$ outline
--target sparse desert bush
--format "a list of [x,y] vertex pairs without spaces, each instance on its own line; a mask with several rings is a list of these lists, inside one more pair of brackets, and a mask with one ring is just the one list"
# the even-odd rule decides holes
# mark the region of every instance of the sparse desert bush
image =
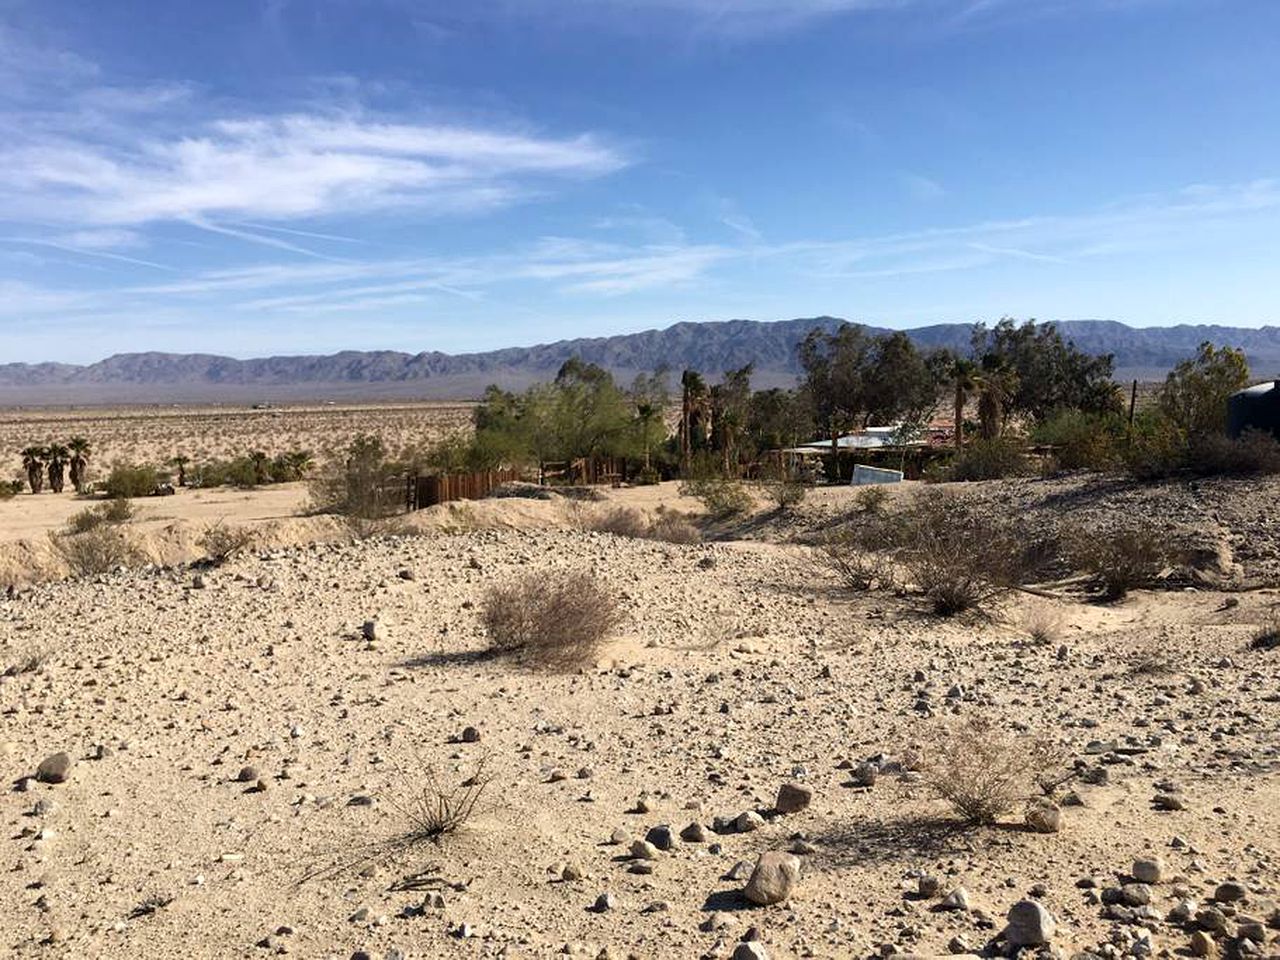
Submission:
[[208,560],[215,564],[220,564],[251,548],[257,539],[257,531],[247,527],[229,527],[223,521],[219,521],[207,529],[197,542],[204,551]]
[[17,656],[0,672],[0,676],[10,677],[33,673],[40,671],[48,660],[51,654],[51,648],[41,646],[28,650]]
[[1177,672],[1172,657],[1167,650],[1155,644],[1151,644],[1136,651],[1129,657],[1128,664],[1130,673],[1137,676],[1166,676]]
[[618,506],[594,518],[590,527],[597,532],[607,533],[622,537],[639,538],[647,536],[650,525],[643,513],[633,508]]
[[1275,620],[1257,629],[1252,638],[1249,645],[1251,650],[1261,650],[1266,651],[1280,649],[1280,620]]
[[1131,589],[1152,585],[1171,559],[1161,537],[1153,530],[1133,528],[1112,533],[1079,529],[1070,531],[1066,539],[1069,558],[1072,565],[1090,576],[1102,600],[1113,601],[1124,598]]
[[997,517],[983,516],[957,497],[930,490],[916,497],[901,510],[859,516],[821,544],[827,565],[852,589],[895,584],[897,570],[931,601],[936,614],[947,616],[981,607],[1025,581],[1037,563],[1037,544]]
[[25,486],[25,482],[17,479],[12,481],[0,481],[0,501],[8,500],[21,493]]
[[1117,415],[1093,413],[1080,410],[1068,409],[1054,414],[1035,428],[1033,438],[1037,443],[1053,446],[1056,463],[1059,468],[1069,470],[1085,469],[1102,471],[1114,467],[1118,462],[1125,429],[1124,421]]
[[1164,478],[1185,469],[1187,458],[1187,437],[1170,419],[1157,412],[1146,412],[1137,417],[1121,454],[1126,471],[1136,479],[1147,481]]
[[107,502],[78,512],[68,519],[68,531],[72,534],[84,533],[106,525],[117,525],[130,521],[135,515],[136,511],[128,500],[119,496]]
[[1006,477],[1025,475],[1031,472],[1031,467],[1020,442],[1007,438],[990,439],[974,439],[957,452],[945,472],[945,478],[951,481],[963,482],[1001,479]]
[[688,518],[678,512],[659,508],[657,515],[651,520],[646,538],[677,544],[693,544],[701,541],[701,532]]
[[636,485],[654,485],[660,482],[661,476],[656,469],[651,467],[640,470],[635,476],[634,481]]
[[918,769],[927,787],[939,798],[946,801],[965,822],[971,825],[993,824],[1020,804],[1050,791],[1063,780],[1064,757],[1059,749],[1048,740],[1027,736],[1017,736],[997,726],[987,718],[973,717],[941,731],[921,754]]
[[124,498],[124,499],[150,496],[161,482],[161,474],[153,466],[116,463],[102,486],[105,493],[113,499]]
[[1280,473],[1280,443],[1268,432],[1249,428],[1237,439],[1217,434],[1206,435],[1192,442],[1188,450],[1187,463],[1190,471],[1202,476],[1254,476]]
[[749,512],[753,505],[752,497],[742,483],[733,480],[710,478],[712,479],[692,479],[681,482],[679,489],[680,495],[698,498],[712,517],[721,520],[733,518]]
[[139,565],[144,559],[139,551],[119,530],[109,526],[105,526],[75,535],[51,535],[54,546],[67,564],[74,576],[90,576],[108,573],[117,568]]
[[855,507],[865,513],[872,514],[878,514],[884,509],[889,499],[889,492],[881,485],[867,485],[858,489],[854,496]]
[[1058,610],[1045,606],[1034,606],[1022,616],[1022,626],[1032,644],[1038,646],[1046,646],[1056,641],[1061,634],[1063,627],[1063,616]]
[[533,667],[567,670],[589,664],[621,618],[616,601],[590,574],[578,572],[530,573],[512,583],[492,586],[483,599],[481,614],[491,653],[516,656]]
[[434,770],[428,767],[423,775],[423,785],[413,794],[404,810],[408,825],[401,839],[403,845],[414,845],[424,842],[439,843],[447,835],[465,826],[474,815],[486,790],[492,782],[493,776],[487,770],[488,757],[483,757],[477,763],[473,774],[456,784],[443,785]]

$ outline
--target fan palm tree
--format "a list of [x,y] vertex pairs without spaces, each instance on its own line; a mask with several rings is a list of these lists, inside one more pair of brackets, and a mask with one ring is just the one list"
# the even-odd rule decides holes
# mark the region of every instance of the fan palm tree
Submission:
[[64,488],[64,478],[68,460],[70,459],[71,453],[67,446],[59,443],[53,443],[47,449],[47,469],[50,487],[54,493],[62,493]]
[[91,452],[91,444],[86,438],[77,436],[72,438],[67,445],[71,454],[69,462],[70,476],[71,481],[77,493],[83,493],[85,488],[85,473]]
[[23,466],[27,473],[29,486],[32,494],[40,493],[44,485],[44,471],[47,454],[46,448],[40,446],[32,445],[22,450]]
[[178,486],[186,486],[186,467],[190,462],[190,458],[184,455],[180,454],[168,459],[167,464],[177,470],[177,480]]
[[263,484],[270,482],[270,473],[269,471],[270,459],[265,452],[255,450],[248,453],[248,458],[253,470],[255,484]]

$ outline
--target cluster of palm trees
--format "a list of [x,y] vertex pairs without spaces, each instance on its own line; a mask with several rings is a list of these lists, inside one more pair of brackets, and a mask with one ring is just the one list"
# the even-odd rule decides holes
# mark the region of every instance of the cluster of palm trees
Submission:
[[91,442],[83,437],[74,437],[65,444],[56,442],[45,446],[33,445],[22,450],[21,454],[31,493],[40,493],[44,489],[46,474],[50,488],[55,494],[64,491],[66,477],[69,470],[71,483],[78,493],[84,492],[86,484],[86,471],[91,453]]

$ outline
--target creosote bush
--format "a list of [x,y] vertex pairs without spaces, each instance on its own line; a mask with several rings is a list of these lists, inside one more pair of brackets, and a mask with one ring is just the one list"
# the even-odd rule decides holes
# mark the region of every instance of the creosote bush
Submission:
[[621,618],[616,601],[590,574],[582,572],[529,573],[511,583],[492,586],[482,601],[482,622],[489,639],[489,651],[494,654],[514,656],[533,667],[557,670],[571,670],[590,664]]
[[997,726],[987,718],[973,717],[963,722],[941,730],[921,756],[918,768],[924,782],[937,797],[946,801],[965,822],[971,825],[992,824],[1022,803],[1050,792],[1065,779],[1063,754],[1050,740],[1026,736],[1017,736]]
[[1031,467],[1019,441],[1007,438],[989,439],[973,439],[957,452],[945,471],[944,478],[951,481],[964,482],[1002,479],[1007,477],[1025,475],[1031,472]]

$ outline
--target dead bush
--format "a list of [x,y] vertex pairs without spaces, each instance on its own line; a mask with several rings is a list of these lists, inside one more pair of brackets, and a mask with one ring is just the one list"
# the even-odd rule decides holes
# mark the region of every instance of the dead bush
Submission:
[[1275,620],[1261,627],[1254,633],[1249,645],[1252,650],[1266,651],[1280,649],[1280,620]]
[[486,790],[492,782],[494,776],[486,770],[488,758],[483,756],[477,763],[473,774],[457,783],[442,784],[433,768],[427,768],[423,776],[423,784],[411,797],[404,811],[408,824],[401,841],[405,846],[425,842],[439,843],[445,835],[452,833],[465,826],[475,813]]
[[650,539],[679,544],[694,544],[702,541],[701,532],[687,517],[677,512],[660,509],[656,517],[652,519],[646,536]]
[[252,548],[257,540],[257,532],[247,527],[229,527],[223,521],[219,521],[208,528],[197,542],[204,551],[209,561],[215,564],[222,564],[239,554]]
[[635,538],[643,538],[648,534],[650,525],[643,514],[637,509],[620,506],[609,510],[595,518],[591,523],[591,529],[603,533],[607,533],[622,537]]
[[1175,673],[1176,669],[1171,655],[1162,648],[1154,644],[1135,651],[1129,658],[1129,673],[1138,676],[1165,676]]
[[1168,550],[1161,539],[1154,531],[1135,528],[1108,534],[1082,529],[1071,531],[1066,538],[1069,560],[1075,568],[1089,575],[1100,598],[1108,602],[1123,599],[1131,589],[1152,586],[1171,560]]
[[140,565],[144,560],[143,555],[120,531],[109,527],[101,527],[83,533],[72,535],[53,535],[53,544],[60,555],[67,564],[74,576],[93,576],[108,573],[118,568]]
[[835,574],[847,588],[858,592],[892,587],[895,582],[892,558],[866,547],[859,536],[846,529],[828,535],[819,546],[824,565]]
[[496,585],[487,592],[482,603],[482,621],[489,638],[489,652],[500,655],[512,655],[537,668],[569,670],[591,663],[620,618],[616,600],[589,574],[581,572],[540,573],[527,574],[513,583]]
[[937,797],[946,801],[965,822],[974,825],[990,824],[1028,800],[1049,793],[1064,781],[1065,756],[1050,740],[1026,736],[1017,736],[997,726],[987,718],[973,717],[964,722],[941,730],[921,756],[918,768],[924,782]]
[[1022,626],[1032,644],[1038,646],[1046,646],[1056,641],[1061,634],[1063,627],[1063,617],[1060,611],[1046,606],[1036,606],[1027,611],[1022,618]]

